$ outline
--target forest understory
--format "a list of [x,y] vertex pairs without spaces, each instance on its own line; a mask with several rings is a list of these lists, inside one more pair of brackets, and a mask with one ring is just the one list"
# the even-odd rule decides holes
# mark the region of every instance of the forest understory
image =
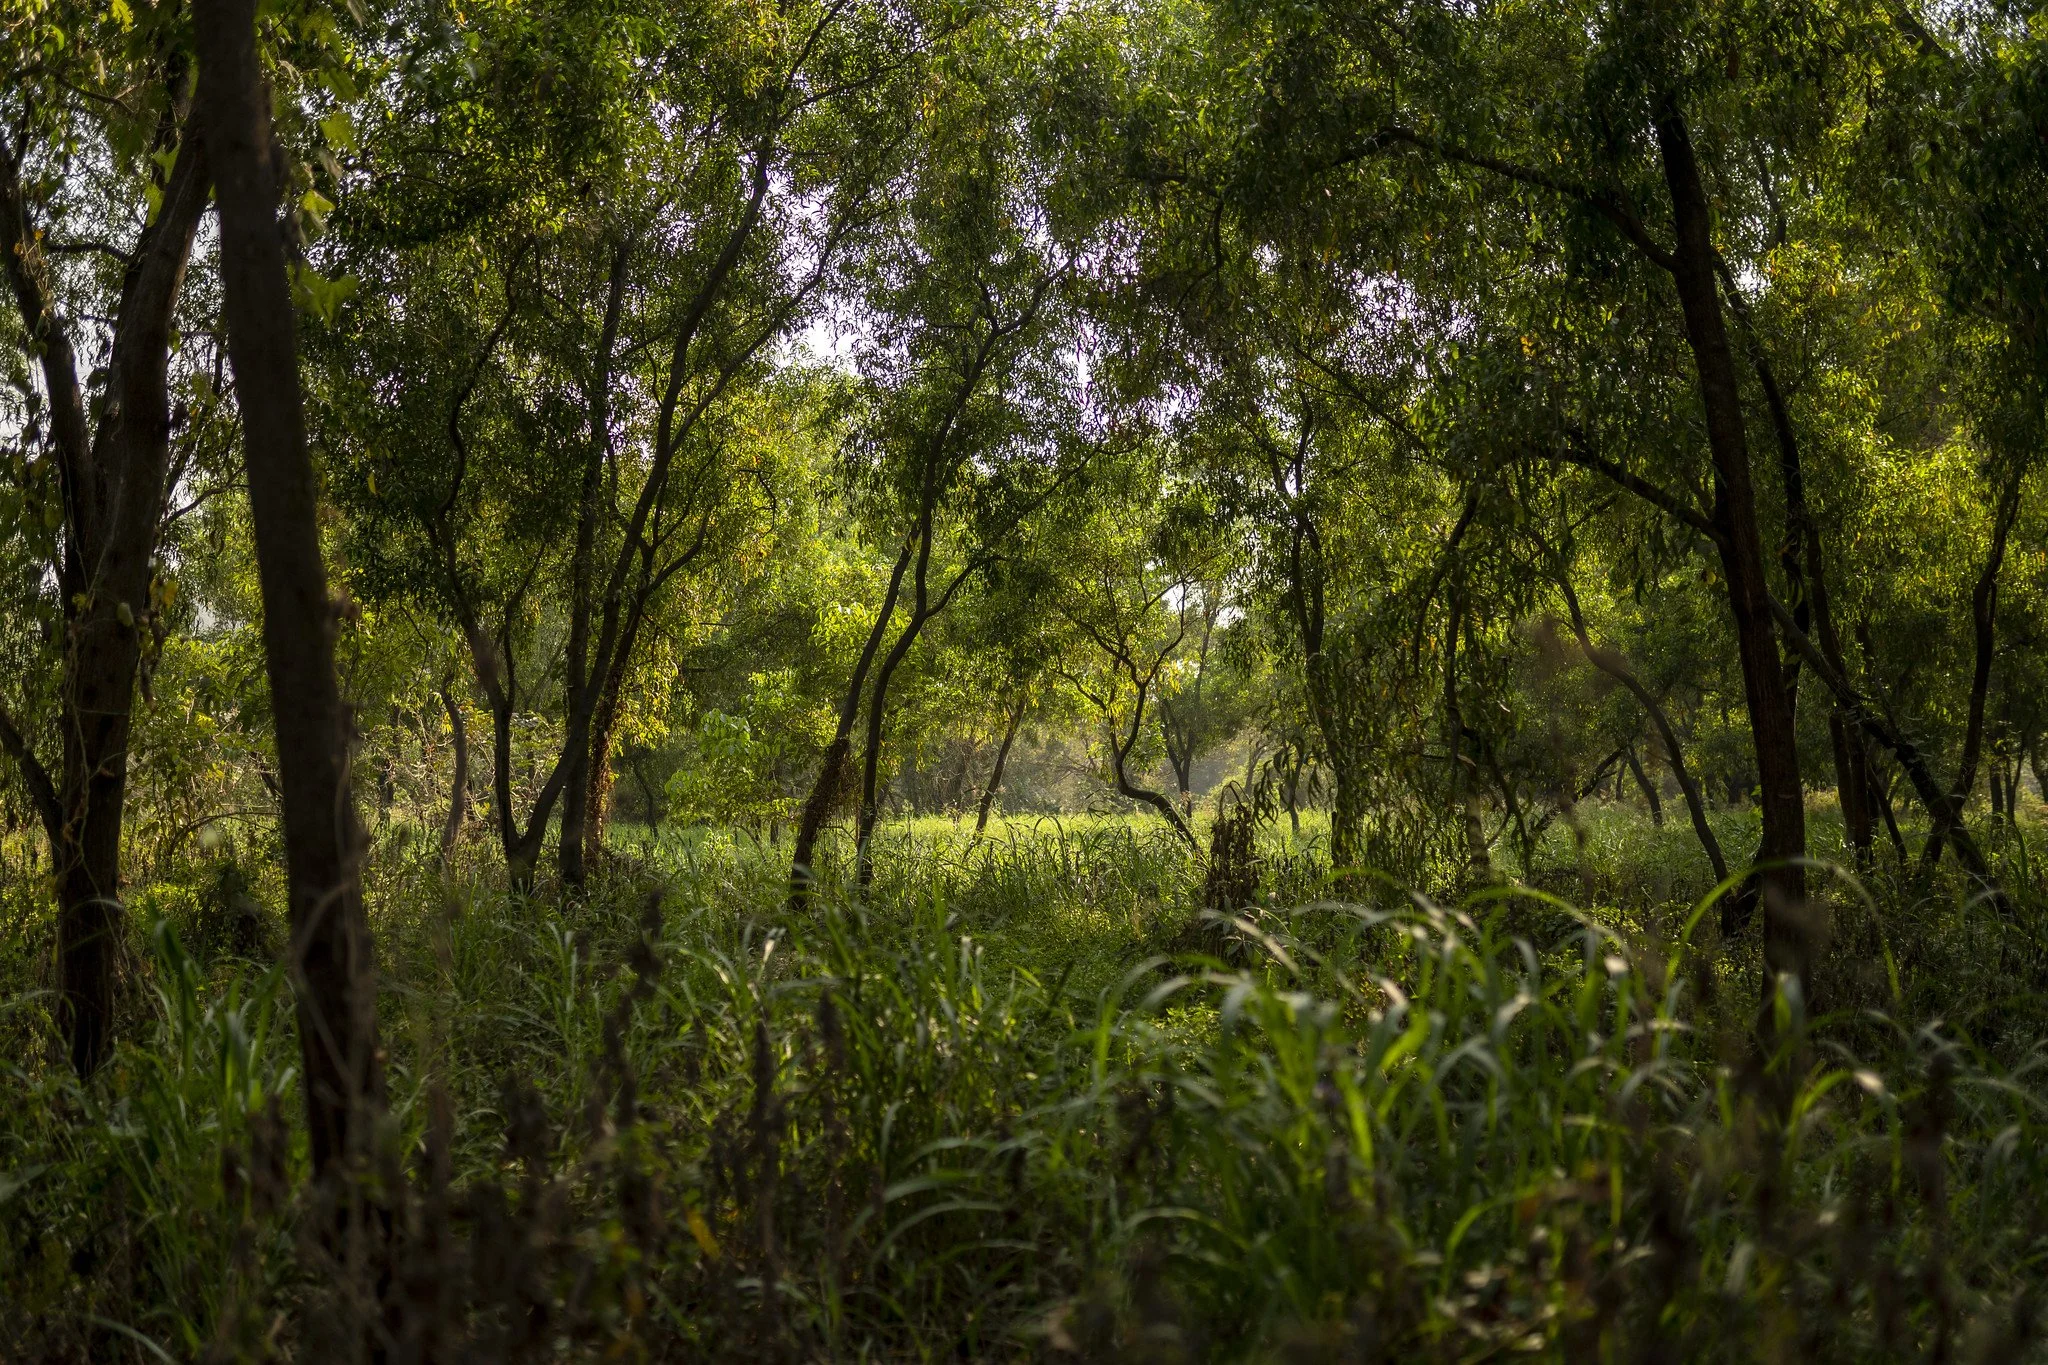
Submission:
[[[1545,841],[1523,880],[1558,897],[1481,886],[1440,902],[1377,885],[1331,901],[1317,818],[1260,837],[1236,915],[1215,910],[1211,873],[1156,819],[1106,816],[1000,818],[976,841],[970,823],[932,817],[884,825],[876,881],[860,894],[828,872],[814,909],[788,913],[783,845],[735,829],[614,827],[617,853],[582,892],[508,893],[477,845],[444,871],[431,828],[387,827],[368,875],[391,1098],[376,1165],[352,1192],[356,1265],[316,1232],[336,1209],[309,1179],[275,903],[282,878],[229,845],[137,898],[122,1047],[89,1086],[50,1047],[49,993],[19,946],[5,963],[6,1106],[0,1252],[9,1360],[336,1359],[367,1334],[390,1360],[716,1359],[809,1360],[2020,1360],[2037,1356],[2048,1057],[2040,1049],[2048,906],[2029,851],[2044,837],[2036,804],[1997,846],[2013,902],[1998,913],[1953,884],[1914,897],[1888,867],[1816,878],[1833,968],[1815,973],[1816,1010],[1757,1021],[1762,954],[1755,927],[1723,942],[1697,844],[1611,801]],[[8,943],[31,943],[32,897],[10,896]],[[1727,813],[1731,844],[1754,814]]]

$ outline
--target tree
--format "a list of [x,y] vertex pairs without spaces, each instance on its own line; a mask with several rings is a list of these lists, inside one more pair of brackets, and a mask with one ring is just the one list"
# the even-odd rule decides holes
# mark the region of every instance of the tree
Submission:
[[[1734,96],[1736,63],[1720,58],[1729,42],[1751,46],[1716,16],[1625,10],[1588,14],[1459,14],[1448,9],[1402,31],[1376,10],[1317,19],[1286,36],[1265,33],[1267,63],[1287,55],[1292,68],[1269,77],[1281,93],[1257,140],[1263,155],[1315,128],[1335,138],[1291,166],[1307,185],[1350,182],[1377,196],[1391,172],[1384,160],[1414,153],[1507,197],[1522,211],[1552,215],[1560,241],[1580,231],[1580,217],[1600,222],[1624,244],[1627,259],[1654,273],[1665,318],[1679,325],[1691,356],[1698,407],[1714,474],[1709,539],[1718,555],[1741,665],[1760,786],[1764,833],[1757,855],[1774,905],[1792,906],[1804,898],[1805,814],[1793,713],[1769,604],[1771,595],[1741,381],[1721,290],[1722,254],[1711,187],[1730,180],[1701,163],[1695,124],[1705,117],[1716,148],[1732,143],[1745,110],[1768,110],[1802,63],[1820,57],[1834,33],[1796,50],[1756,43],[1774,56],[1755,60],[1742,95]],[[1470,101],[1444,95],[1476,85],[1548,93],[1545,102],[1488,126]],[[1397,94],[1396,75],[1378,55],[1390,38],[1424,71],[1419,98]],[[1790,924],[1773,919],[1767,938],[1774,971],[1795,966]],[[1337,74],[1355,53],[1368,73],[1339,103],[1330,97],[1350,83]],[[1723,203],[1717,217],[1734,224],[1746,205]]]
[[[489,49],[506,70],[574,61],[549,159],[535,168],[514,97],[499,118],[507,140],[460,149],[485,164],[480,200],[504,199],[503,211],[412,247],[393,234],[414,229],[405,201],[368,209],[357,260],[382,275],[389,304],[362,313],[355,345],[338,354],[355,420],[364,529],[381,530],[395,513],[411,523],[400,542],[364,546],[375,592],[425,594],[461,628],[494,720],[495,796],[507,863],[518,883],[530,882],[554,811],[561,806],[558,867],[575,884],[600,839],[613,740],[651,617],[684,577],[736,554],[772,495],[773,470],[734,454],[765,444],[748,411],[750,387],[766,381],[774,346],[807,315],[848,241],[866,229],[901,138],[898,109],[930,34],[866,6],[808,5],[776,17],[770,42],[739,14],[723,30],[649,25],[630,12],[576,10],[573,25],[588,41],[557,55],[558,37],[526,16],[504,16]],[[522,818],[509,778],[518,714],[549,703],[559,708],[561,734]],[[391,153],[401,164],[445,150],[399,146]],[[416,99],[438,98],[440,76],[428,75]]]
[[359,882],[364,839],[349,781],[350,716],[341,699],[332,657],[339,606],[328,594],[319,528],[318,485],[307,447],[297,355],[296,319],[278,210],[284,183],[257,46],[255,0],[201,0],[195,13],[199,68],[200,131],[219,201],[224,312],[239,404],[264,611],[264,644],[277,742],[290,897],[291,953],[314,1171],[324,1176],[363,1162],[385,1097],[377,1036],[374,955]]
[[1156,507],[1136,489],[1160,482],[1140,460],[1134,476],[1076,537],[1057,607],[1086,646],[1054,665],[1068,683],[1098,714],[1108,780],[1119,795],[1157,810],[1191,851],[1199,848],[1182,807],[1167,795],[1141,784],[1134,760],[1151,735],[1148,708],[1158,704],[1163,679],[1189,645],[1202,617],[1181,607],[1197,591],[1202,574],[1164,558]]
[[[62,642],[54,765],[36,723],[0,712],[0,743],[20,768],[49,841],[58,888],[59,1002],[72,1064],[83,1077],[103,1063],[113,1042],[114,968],[121,931],[121,850],[129,745],[137,677],[164,585],[156,558],[172,488],[173,384],[173,356],[189,364],[193,352],[175,341],[182,285],[209,187],[207,160],[190,135],[193,63],[175,11],[148,9],[140,20],[83,6],[64,6],[4,29],[5,101],[0,134],[0,250],[25,350],[38,373],[40,388],[23,386],[29,440],[54,466],[62,523],[54,570]],[[89,180],[67,173],[74,150],[84,147],[105,173]],[[82,372],[80,353],[104,353],[105,362]]]
[[1189,643],[1189,654],[1165,679],[1158,700],[1160,727],[1184,816],[1193,814],[1194,772],[1198,759],[1235,736],[1247,720],[1246,694],[1228,658],[1228,633],[1241,612],[1229,599],[1225,578],[1215,577],[1187,584],[1171,604]]
[[849,465],[871,527],[896,549],[882,603],[845,686],[836,729],[800,818],[791,876],[791,900],[800,902],[813,882],[816,841],[841,792],[863,699],[866,719],[856,823],[857,875],[866,884],[891,682],[926,628],[977,578],[1024,543],[1028,520],[1081,476],[1098,446],[1123,440],[1103,413],[1088,410],[1073,291],[1091,217],[1036,195],[1052,175],[1030,116],[1044,90],[1028,60],[1037,48],[990,14],[962,36],[959,62],[929,89],[932,107],[946,112],[927,127],[920,158],[900,188],[903,208],[876,249],[857,258],[851,281],[871,329],[858,361],[862,376],[848,444]]

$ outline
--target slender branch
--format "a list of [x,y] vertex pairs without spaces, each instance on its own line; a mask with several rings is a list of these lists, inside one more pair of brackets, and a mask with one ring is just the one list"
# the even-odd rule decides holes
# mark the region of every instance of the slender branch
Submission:
[[503,313],[480,345],[468,373],[451,401],[446,433],[454,459],[447,495],[428,519],[428,533],[441,550],[451,598],[480,682],[495,712],[511,705],[502,694],[499,663],[484,633],[477,612],[464,587],[460,569],[456,539],[449,522],[458,501],[466,473],[469,451],[462,429],[462,412],[481,381],[483,370],[508,329],[517,307],[512,287],[524,251],[523,245],[505,276],[506,303]]
[[1723,542],[1722,533],[1705,514],[1686,500],[1628,470],[1616,462],[1591,450],[1580,435],[1574,433],[1564,448],[1550,448],[1538,452],[1541,457],[1577,466],[1602,475],[1620,487],[1663,511],[1718,546]]
[[86,481],[91,455],[86,415],[70,335],[57,316],[46,267],[19,178],[21,155],[0,135],[0,263],[4,265],[23,327],[41,362],[51,412],[51,432],[67,472],[65,495],[76,527],[76,487]]
[[83,254],[98,253],[109,257],[125,267],[133,264],[134,254],[97,239],[79,239],[74,241],[44,240],[43,249],[54,254]]
[[1656,241],[1632,207],[1616,191],[1592,187],[1517,163],[1485,155],[1408,128],[1396,126],[1380,130],[1330,165],[1331,170],[1371,156],[1390,146],[1407,145],[1432,154],[1444,160],[1492,173],[1524,186],[1541,189],[1577,201],[1605,217],[1649,261],[1668,272],[1676,269],[1675,253]]
[[[1570,614],[1572,628],[1584,655],[1592,665],[1618,682],[1635,698],[1657,730],[1685,798],[1693,828],[1712,866],[1716,883],[1727,880],[1728,866],[1717,838],[1707,818],[1701,791],[1685,764],[1679,739],[1666,712],[1617,652],[1594,645],[1583,612],[1567,572],[1560,563],[1554,565],[1555,575]],[[1637,762],[1631,752],[1626,755],[1632,767]],[[1638,780],[1648,784],[1637,769]]]
[[2005,895],[1982,852],[1968,830],[1950,792],[1936,780],[1925,756],[1905,733],[1889,703],[1879,694],[1884,713],[1873,710],[1869,700],[1838,672],[1806,632],[1799,627],[1791,611],[1773,593],[1767,602],[1785,640],[1796,650],[1835,696],[1852,722],[1894,754],[1924,806],[1935,820],[1950,822],[1947,837],[1968,873],[2001,903]]
[[1923,55],[1946,61],[1952,60],[1952,55],[1948,50],[1913,12],[1907,0],[1889,0],[1885,7],[1892,21]]
[[[1974,636],[1974,663],[1964,739],[1956,779],[1950,790],[1950,810],[1958,816],[1974,789],[1981,756],[1986,705],[1995,653],[1996,612],[1999,581],[2010,531],[2019,511],[2024,470],[2017,471],[2002,492],[1994,514],[1992,542],[1971,598]],[[1949,833],[1948,820],[1938,818],[1930,835],[1922,859],[1923,871],[1931,874]]]
[[4,708],[0,708],[0,745],[16,762],[54,852],[62,846],[65,820],[55,784],[17,724]]

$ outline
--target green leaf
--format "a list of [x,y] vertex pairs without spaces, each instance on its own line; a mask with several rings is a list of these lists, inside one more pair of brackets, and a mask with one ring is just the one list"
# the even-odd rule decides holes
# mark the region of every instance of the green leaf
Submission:
[[315,233],[325,228],[325,217],[336,205],[315,189],[310,189],[302,196],[299,207]]
[[328,145],[338,150],[346,150],[355,145],[356,135],[352,119],[347,112],[339,110],[318,121],[320,130]]
[[355,277],[343,276],[330,281],[306,265],[296,264],[292,271],[292,288],[295,305],[303,312],[311,312],[324,323],[332,324],[342,303],[352,296],[359,284]]

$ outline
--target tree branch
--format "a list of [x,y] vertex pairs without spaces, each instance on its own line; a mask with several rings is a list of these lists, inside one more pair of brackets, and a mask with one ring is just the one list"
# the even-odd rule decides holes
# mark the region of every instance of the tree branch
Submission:
[[1689,502],[1590,449],[1581,435],[1574,432],[1565,448],[1538,451],[1541,457],[1578,466],[1602,475],[1620,487],[1663,511],[1707,539],[1718,547],[1723,539],[1721,532],[1708,517]]
[[[1663,708],[1616,651],[1597,647],[1591,638],[1577,595],[1561,562],[1553,567],[1569,611],[1572,628],[1584,655],[1592,665],[1621,684],[1636,699],[1657,730],[1685,798],[1693,828],[1711,864],[1717,884],[1729,876],[1725,858],[1707,817],[1701,792],[1685,764],[1678,736]],[[1626,755],[1634,766],[1633,753]]]
[[9,714],[0,707],[0,744],[16,762],[44,828],[54,856],[63,843],[64,815],[55,785],[48,771],[36,756],[28,741]]
[[[71,337],[56,315],[50,282],[19,179],[20,155],[0,134],[0,254],[25,332],[40,356],[51,414],[51,433],[70,475],[67,484],[82,480],[91,458],[88,428]],[[67,487],[66,498],[75,496]]]
[[1924,756],[1906,734],[1887,703],[1882,716],[1872,710],[1869,700],[1833,667],[1822,651],[1798,625],[1791,611],[1772,593],[1768,604],[1783,636],[1835,696],[1853,723],[1894,754],[1926,809],[1935,820],[1949,822],[1947,837],[1967,871],[1999,902],[2006,898],[1948,791],[1936,780]]
[[1561,178],[1523,165],[1480,154],[1411,129],[1396,126],[1380,130],[1359,147],[1330,165],[1334,168],[1361,160],[1391,145],[1407,145],[1432,154],[1444,160],[1482,170],[1529,187],[1541,189],[1580,202],[1606,218],[1647,260],[1668,272],[1675,270],[1676,259],[1672,251],[1657,242],[1631,206],[1616,192]]

